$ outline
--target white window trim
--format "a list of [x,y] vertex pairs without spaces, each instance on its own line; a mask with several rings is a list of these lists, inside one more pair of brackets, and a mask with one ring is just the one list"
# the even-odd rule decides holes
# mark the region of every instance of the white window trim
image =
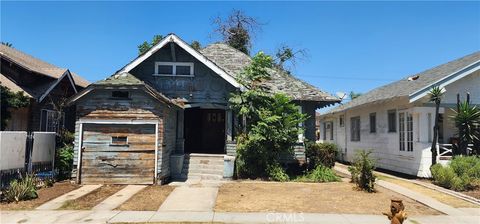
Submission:
[[[48,126],[48,113],[58,113],[57,111],[48,109],[41,109],[40,112],[40,126],[39,130],[45,132],[54,132],[52,131],[47,130]],[[42,115],[43,111],[46,111],[46,117],[47,127],[46,125],[45,130],[41,130],[43,129],[44,122],[43,124]],[[62,118],[62,125],[66,124],[65,123],[65,113],[63,112],[61,112],[60,115]],[[60,124],[57,124],[56,130],[57,134],[61,127],[60,128]]]
[[[152,75],[154,76],[173,77],[171,76],[180,77],[194,77],[194,63],[192,62],[155,62],[155,73]],[[190,66],[190,75],[177,75],[176,72],[176,67],[178,66]],[[159,65],[160,66],[163,65],[172,66],[172,70],[173,74],[159,74],[158,69]]]

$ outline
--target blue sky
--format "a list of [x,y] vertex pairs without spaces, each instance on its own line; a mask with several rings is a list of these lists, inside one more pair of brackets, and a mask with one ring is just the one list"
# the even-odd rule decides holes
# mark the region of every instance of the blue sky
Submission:
[[91,81],[100,80],[110,75],[137,56],[137,44],[151,39],[154,34],[166,34],[174,32],[186,41],[198,40],[204,45],[220,40],[211,34],[214,27],[210,22],[215,16],[228,14],[233,8],[241,10],[265,23],[263,30],[254,37],[252,53],[261,50],[271,53],[282,44],[308,49],[308,59],[300,62],[294,70],[295,75],[328,92],[345,91],[365,92],[371,89],[476,51],[480,50],[480,2],[474,2],[9,2],[1,1],[1,41],[13,43],[14,47],[58,66],[68,68]]

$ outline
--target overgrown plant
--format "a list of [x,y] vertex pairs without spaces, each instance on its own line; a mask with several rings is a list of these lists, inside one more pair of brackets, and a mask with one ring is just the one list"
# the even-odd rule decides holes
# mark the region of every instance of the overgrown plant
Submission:
[[435,118],[433,130],[433,138],[431,147],[432,157],[432,166],[436,164],[437,152],[438,131],[439,127],[439,110],[442,98],[444,93],[444,89],[439,87],[440,86],[435,86],[430,90],[429,95],[430,96],[429,101],[435,103]]
[[302,176],[298,178],[297,177],[297,181],[304,182],[333,182],[340,181],[340,179],[331,168],[329,168],[320,164],[316,168]]
[[25,177],[19,180],[15,180],[11,181],[9,186],[5,192],[4,193],[5,200],[8,202],[14,202],[18,203],[20,201],[26,200],[33,199],[38,197],[37,192],[36,186],[37,184],[37,180],[35,176],[31,175],[26,175]]
[[306,119],[305,115],[299,112],[298,108],[286,94],[271,93],[268,88],[264,85],[264,81],[269,80],[273,65],[273,61],[271,57],[261,52],[252,58],[252,63],[244,69],[237,80],[247,89],[245,91],[234,93],[229,100],[231,107],[239,117],[243,124],[243,129],[241,134],[237,138],[237,159],[236,165],[237,177],[242,178],[259,178],[282,179],[284,175],[277,175],[280,167],[285,172],[279,163],[280,155],[285,154],[293,153],[293,147],[298,139],[298,135],[302,130],[298,124]]
[[352,165],[348,169],[351,174],[351,182],[355,183],[359,189],[369,192],[374,192],[375,190],[374,188],[376,176],[373,173],[375,168],[375,164],[374,160],[370,158],[371,151],[359,150],[355,157]]
[[65,146],[58,149],[57,148],[56,155],[55,165],[58,172],[58,179],[62,180],[64,179],[68,179],[70,176],[73,164],[74,151],[73,146],[74,145],[65,145]]
[[[480,139],[480,135],[478,127],[480,126],[480,110],[478,107],[470,105],[469,101],[465,101],[463,102],[459,102],[457,106],[457,110],[453,110],[454,114],[451,118],[454,120],[455,124],[458,129],[459,145],[459,151],[464,155],[468,155],[467,148],[468,144],[472,144]],[[478,151],[474,153],[478,155]]]
[[26,107],[30,104],[30,99],[21,92],[14,93],[8,88],[4,86],[0,86],[0,101],[1,105],[0,110],[0,130],[5,130],[8,121],[11,117],[11,110]]
[[308,168],[313,169],[319,165],[322,165],[331,168],[335,165],[336,157],[336,156],[338,152],[338,146],[333,143],[320,143],[308,142],[306,145],[306,156],[308,159]]
[[480,158],[473,156],[455,156],[447,166],[444,166],[440,164],[437,164],[431,168],[432,176],[434,180],[434,183],[440,186],[457,191],[462,191],[472,189],[476,187],[480,186]]

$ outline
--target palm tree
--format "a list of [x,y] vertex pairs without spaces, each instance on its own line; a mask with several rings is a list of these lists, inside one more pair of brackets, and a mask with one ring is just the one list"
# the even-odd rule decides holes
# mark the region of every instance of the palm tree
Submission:
[[433,86],[429,93],[430,97],[429,101],[435,103],[435,120],[433,130],[433,134],[434,134],[431,147],[432,157],[432,166],[436,164],[437,150],[438,133],[439,111],[441,100],[442,97],[444,93],[444,89],[439,87],[440,86]]
[[462,154],[468,155],[467,147],[469,143],[472,143],[479,140],[479,136],[480,134],[478,130],[478,126],[480,125],[480,109],[475,106],[471,106],[467,100],[458,104],[457,112],[454,109],[455,115],[451,116],[455,122],[456,127],[458,128],[459,140],[459,149]]

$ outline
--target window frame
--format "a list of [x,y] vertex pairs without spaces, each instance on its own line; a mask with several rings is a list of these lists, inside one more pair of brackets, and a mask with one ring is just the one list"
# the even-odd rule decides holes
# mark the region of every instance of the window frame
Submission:
[[[387,125],[388,133],[396,133],[398,129],[397,121],[398,113],[396,109],[392,109],[387,111]],[[390,119],[390,114],[394,114],[393,121],[392,123]],[[393,128],[392,130],[391,124],[393,124]]]
[[345,123],[345,116],[344,115],[340,115],[339,118],[339,125],[340,127],[344,127]]
[[[155,68],[153,76],[176,77],[194,77],[194,63],[192,62],[155,62]],[[188,75],[177,75],[176,72],[176,67],[178,66],[189,66],[190,68],[190,74]],[[158,71],[159,70],[158,67],[163,65],[164,66],[172,66],[172,73],[174,74],[159,74]]]
[[[119,135],[117,136],[111,136],[111,139],[110,146],[127,146],[129,145],[128,136],[124,135],[126,136],[122,135],[121,136]],[[114,138],[125,138],[125,143],[114,143]]]
[[[360,142],[361,138],[361,121],[360,116],[350,117],[351,124],[350,131],[350,141],[353,142]],[[358,126],[357,123],[357,119],[358,121]],[[356,133],[358,134],[355,134]]]
[[[370,134],[371,133],[376,133],[377,129],[376,131],[376,112],[372,112],[374,113],[370,113],[369,116]],[[373,121],[373,125],[372,122],[372,120]],[[373,117],[373,120],[372,119]]]
[[[58,111],[53,110],[49,109],[41,109],[40,112],[40,129],[38,129],[42,132],[52,132],[59,133],[60,129],[64,127],[65,123],[65,112],[60,112],[61,119],[60,123],[57,124],[57,127],[54,127],[55,130],[49,130],[49,113],[58,114]],[[43,115],[42,117],[44,110],[45,112],[45,120],[43,119]]]

